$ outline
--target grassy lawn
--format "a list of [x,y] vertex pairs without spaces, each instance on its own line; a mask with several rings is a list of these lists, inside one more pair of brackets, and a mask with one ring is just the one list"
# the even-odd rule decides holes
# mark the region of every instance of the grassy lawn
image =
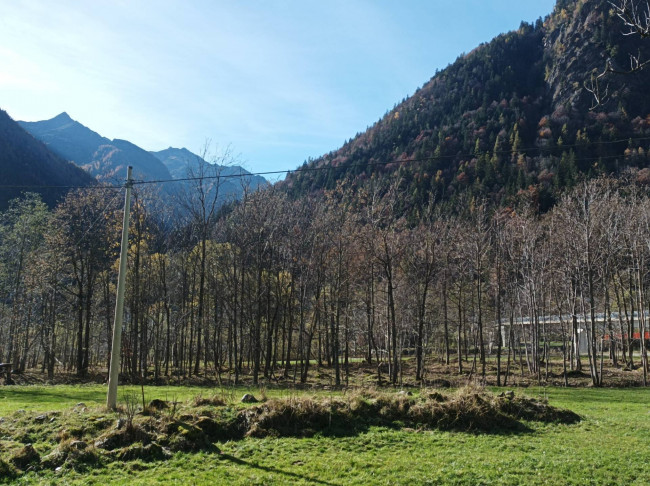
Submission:
[[[573,410],[584,418],[579,424],[561,425],[530,422],[527,432],[481,433],[427,431],[373,427],[366,432],[333,437],[320,434],[310,438],[282,438],[246,439],[215,444],[218,449],[210,452],[176,453],[167,461],[111,463],[106,468],[77,472],[73,471],[29,473],[17,480],[15,484],[102,484],[333,484],[650,484],[650,389],[594,389],[530,388],[520,392],[533,396],[548,396],[550,404]],[[19,409],[37,412],[69,409],[82,401],[90,408],[103,406],[106,387],[91,386],[21,387],[0,387],[0,417],[12,415]],[[145,387],[146,398],[187,400],[199,394],[210,396],[215,394],[215,389],[180,387]],[[247,390],[237,389],[217,393],[237,399]],[[268,396],[296,395],[301,392],[267,391]],[[131,391],[140,393],[139,387],[132,387]]]

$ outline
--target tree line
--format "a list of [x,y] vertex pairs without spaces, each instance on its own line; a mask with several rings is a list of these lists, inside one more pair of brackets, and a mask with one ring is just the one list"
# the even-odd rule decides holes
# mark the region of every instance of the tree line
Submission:
[[[284,380],[308,384],[314,367],[330,367],[335,385],[346,384],[353,360],[373,365],[381,382],[401,384],[406,363],[413,367],[416,381],[425,382],[433,364],[444,363],[449,370],[506,386],[516,370],[546,381],[551,373],[561,373],[566,383],[572,370],[588,372],[595,387],[603,384],[604,366],[642,368],[643,385],[647,385],[647,303],[650,280],[650,199],[643,186],[606,178],[578,182],[547,214],[539,215],[527,204],[501,208],[469,196],[452,211],[432,201],[421,209],[417,219],[397,216],[405,195],[399,178],[379,190],[370,185],[352,192],[342,184],[332,190],[293,200],[276,187],[245,192],[242,201],[220,207],[219,187],[222,177],[209,175],[207,164],[183,199],[183,213],[162,217],[144,190],[137,191],[132,211],[121,367],[123,377],[144,378],[211,376],[225,382]],[[16,371],[39,370],[51,379],[58,373],[75,373],[81,377],[108,370],[117,275],[122,193],[92,188],[73,191],[52,211],[33,193],[14,201],[0,217],[0,357]]]

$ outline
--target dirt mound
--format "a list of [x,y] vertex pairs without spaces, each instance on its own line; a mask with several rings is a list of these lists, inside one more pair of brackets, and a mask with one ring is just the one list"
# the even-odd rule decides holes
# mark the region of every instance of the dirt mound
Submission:
[[171,452],[157,443],[153,442],[148,444],[136,443],[129,446],[114,450],[111,455],[116,459],[122,462],[136,460],[151,461],[168,459],[172,456]]
[[93,448],[89,447],[87,443],[83,441],[76,441],[64,440],[54,450],[47,455],[41,458],[40,465],[40,469],[56,469],[60,467],[65,467],[79,471],[84,471],[102,462],[99,453]]
[[255,406],[242,412],[240,417],[246,430],[245,435],[250,437],[283,436],[306,437],[312,436],[317,432],[325,430],[334,424],[340,426],[348,423],[352,416],[349,411],[346,403],[340,400],[320,400],[310,397],[297,399],[293,398],[287,399],[272,399],[261,405]]
[[525,397],[504,396],[499,397],[487,392],[470,388],[464,388],[451,395],[435,392],[415,397],[406,394],[368,393],[357,394],[350,397],[330,399],[304,398],[275,399],[243,411],[241,417],[247,436],[259,437],[270,436],[311,436],[318,432],[339,430],[348,431],[374,425],[449,430],[495,432],[506,430],[523,430],[528,427],[520,420],[565,423],[574,423],[580,420],[578,414],[553,407],[542,401]]
[[158,399],[153,399],[155,400],[150,401],[148,405],[148,409],[151,410],[163,410],[169,408],[169,404],[166,401]]
[[[351,393],[336,397],[319,395],[269,399],[257,404],[225,403],[222,399],[198,397],[186,404],[153,403],[143,411],[127,410],[124,415],[116,417],[112,412],[85,409],[42,415],[17,411],[11,420],[3,421],[1,429],[4,443],[8,446],[0,457],[0,477],[13,478],[28,470],[68,468],[83,471],[111,461],[153,461],[166,459],[174,452],[218,451],[215,442],[241,439],[245,437],[308,437],[320,433],[330,435],[350,435],[362,433],[371,426],[399,428],[456,430],[496,433],[506,430],[526,430],[530,421],[573,423],[581,419],[573,412],[552,407],[547,402],[505,392],[499,395],[475,388],[463,388],[454,393],[444,393],[438,390],[423,391],[419,394],[369,391]],[[51,449],[40,455],[30,444],[35,438],[52,444]]]
[[504,413],[517,419],[550,423],[559,423],[570,424],[580,422],[580,416],[572,411],[551,406],[545,400],[536,400],[520,396],[509,398],[505,396],[497,399],[499,409]]
[[94,444],[96,448],[112,451],[116,449],[131,445],[136,442],[140,442],[144,444],[149,444],[152,440],[151,434],[144,430],[140,425],[133,425],[120,428],[116,428],[108,430],[98,437]]

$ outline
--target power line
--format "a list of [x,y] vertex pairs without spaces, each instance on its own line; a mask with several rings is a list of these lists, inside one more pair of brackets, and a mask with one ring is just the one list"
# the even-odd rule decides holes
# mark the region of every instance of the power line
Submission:
[[74,248],[78,246],[86,237],[89,233],[100,220],[105,217],[106,214],[109,209],[121,195],[119,192],[116,192],[112,198],[108,202],[100,212],[96,219],[87,227],[73,247]]
[[[471,153],[460,153],[417,158],[399,159],[393,159],[389,161],[379,161],[337,166],[330,165],[317,167],[301,167],[294,169],[226,174],[220,174],[209,176],[177,178],[179,179],[137,180],[133,181],[133,185],[158,184],[177,182],[189,182],[193,181],[249,177],[254,176],[265,176],[295,173],[324,171],[382,166],[397,164],[401,165],[438,160],[465,158],[475,158],[484,155],[507,155],[518,153],[524,154],[531,151],[542,152],[549,152],[580,147],[618,144],[633,141],[649,141],[650,137],[638,137],[604,141],[564,144],[553,147],[539,147],[541,146],[518,148],[516,153],[511,150],[485,151]],[[57,189],[115,190],[123,189],[124,185],[83,186],[49,185],[0,185],[0,189],[46,189],[50,188]],[[582,161],[603,160],[620,158],[623,154],[617,155],[590,157],[576,157],[575,161]]]
[[75,185],[35,185],[19,184],[17,185],[0,185],[0,189],[27,189],[31,188],[46,189],[84,189],[103,190],[101,189],[112,190],[121,189],[125,186],[121,185],[91,185],[87,186]]
[[[440,155],[427,157],[404,159],[395,159],[388,161],[365,162],[359,164],[355,164],[335,166],[330,165],[318,167],[302,167],[294,169],[249,173],[231,174],[219,174],[211,176],[193,177],[174,179],[143,181],[137,181],[133,184],[149,184],[188,181],[194,181],[227,178],[273,175],[294,173],[327,171],[341,169],[362,168],[366,167],[383,166],[394,164],[404,165],[404,164],[446,159],[452,159],[472,157],[473,158],[483,155],[491,155],[495,154],[506,155],[531,151],[551,151],[561,149],[579,147],[585,146],[584,142],[575,144],[564,144],[560,146],[547,148],[543,147],[535,147],[519,148],[516,153],[511,150],[489,151],[484,151],[475,153]],[[592,142],[587,143],[590,145],[605,145],[635,141],[643,141],[650,140],[650,137],[639,137],[637,138],[629,138],[610,141]],[[612,155],[610,156],[586,157],[580,157],[573,159],[576,161],[583,161],[602,160],[619,158],[623,155]]]

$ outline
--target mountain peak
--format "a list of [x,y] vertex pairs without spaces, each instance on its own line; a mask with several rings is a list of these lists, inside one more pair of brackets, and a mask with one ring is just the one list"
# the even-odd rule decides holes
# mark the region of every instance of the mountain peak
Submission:
[[69,115],[65,111],[54,117],[49,120],[44,121],[50,126],[56,126],[60,127],[75,123],[75,121]]

